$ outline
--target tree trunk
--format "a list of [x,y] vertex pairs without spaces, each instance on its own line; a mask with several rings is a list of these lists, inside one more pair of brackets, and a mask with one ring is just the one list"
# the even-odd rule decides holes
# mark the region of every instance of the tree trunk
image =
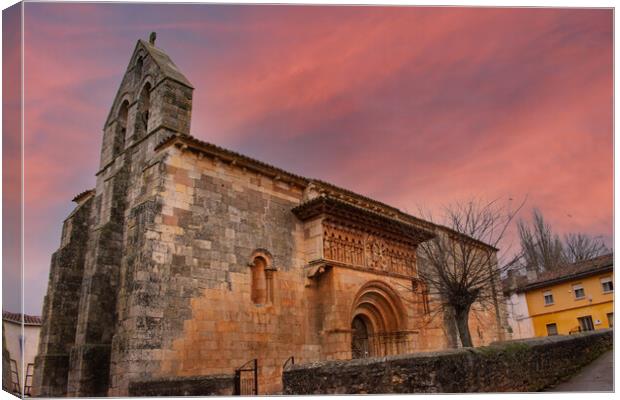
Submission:
[[473,345],[468,325],[468,321],[470,306],[463,309],[459,309],[455,310],[455,318],[461,343],[463,347],[473,347]]
[[444,332],[446,336],[447,346],[449,348],[459,348],[458,332],[458,328],[456,322],[454,311],[452,307],[445,307],[443,315],[444,328]]
[[498,282],[498,276],[492,271],[492,267],[490,267],[489,276],[493,278],[490,281],[493,299],[493,304],[495,313],[496,325],[496,330],[497,340],[501,341],[505,339],[504,330],[502,323],[501,312],[500,312],[497,289]]

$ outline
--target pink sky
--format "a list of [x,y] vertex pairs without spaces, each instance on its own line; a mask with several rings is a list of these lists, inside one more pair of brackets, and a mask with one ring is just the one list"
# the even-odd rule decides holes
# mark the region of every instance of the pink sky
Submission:
[[523,217],[538,206],[559,233],[578,231],[601,236],[611,245],[613,215],[612,58],[612,10],[524,9],[182,5],[62,4],[27,3],[25,7],[25,284],[26,288],[25,312],[39,314],[48,279],[50,254],[59,246],[61,222],[72,209],[71,197],[94,186],[101,142],[102,126],[137,39],[157,30],[157,46],[165,50],[195,86],[192,131],[196,137],[249,155],[299,174],[328,181],[416,214],[419,206],[437,210],[442,205],[471,197],[529,199]]

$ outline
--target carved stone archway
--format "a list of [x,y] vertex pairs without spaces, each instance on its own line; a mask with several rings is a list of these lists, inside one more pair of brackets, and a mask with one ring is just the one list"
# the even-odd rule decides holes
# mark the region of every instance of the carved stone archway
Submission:
[[397,293],[386,283],[379,281],[371,281],[364,285],[359,291],[353,303],[351,322],[351,346],[352,358],[377,357],[392,354],[398,354],[402,346],[401,340],[407,336],[403,334],[403,329],[406,323],[406,316],[402,302]]

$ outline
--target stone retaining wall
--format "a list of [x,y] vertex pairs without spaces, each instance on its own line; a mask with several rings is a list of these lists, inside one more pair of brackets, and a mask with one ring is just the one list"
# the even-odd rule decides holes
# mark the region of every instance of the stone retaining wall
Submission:
[[234,375],[211,375],[208,376],[168,378],[131,382],[129,386],[129,396],[146,396],[150,397],[159,396],[205,396],[210,395],[231,396],[234,392]]
[[555,384],[574,374],[583,366],[589,363],[613,346],[613,330],[606,329],[576,335],[547,337],[501,342],[486,347],[449,350],[438,352],[391,356],[383,358],[320,362],[290,366],[283,374],[284,394],[353,394],[376,393],[447,393],[470,392],[534,392]]

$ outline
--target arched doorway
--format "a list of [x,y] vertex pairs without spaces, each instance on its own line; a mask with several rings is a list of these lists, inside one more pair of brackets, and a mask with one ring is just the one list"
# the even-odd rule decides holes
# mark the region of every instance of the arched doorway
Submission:
[[393,354],[397,354],[405,348],[403,341],[407,339],[403,329],[405,325],[406,317],[401,299],[395,291],[388,285],[380,281],[371,281],[364,285],[358,293],[353,304],[351,328],[351,358],[378,357]]
[[352,358],[365,358],[371,356],[370,352],[369,341],[369,328],[366,322],[360,314],[353,319],[351,327],[352,331],[351,350],[352,354]]

